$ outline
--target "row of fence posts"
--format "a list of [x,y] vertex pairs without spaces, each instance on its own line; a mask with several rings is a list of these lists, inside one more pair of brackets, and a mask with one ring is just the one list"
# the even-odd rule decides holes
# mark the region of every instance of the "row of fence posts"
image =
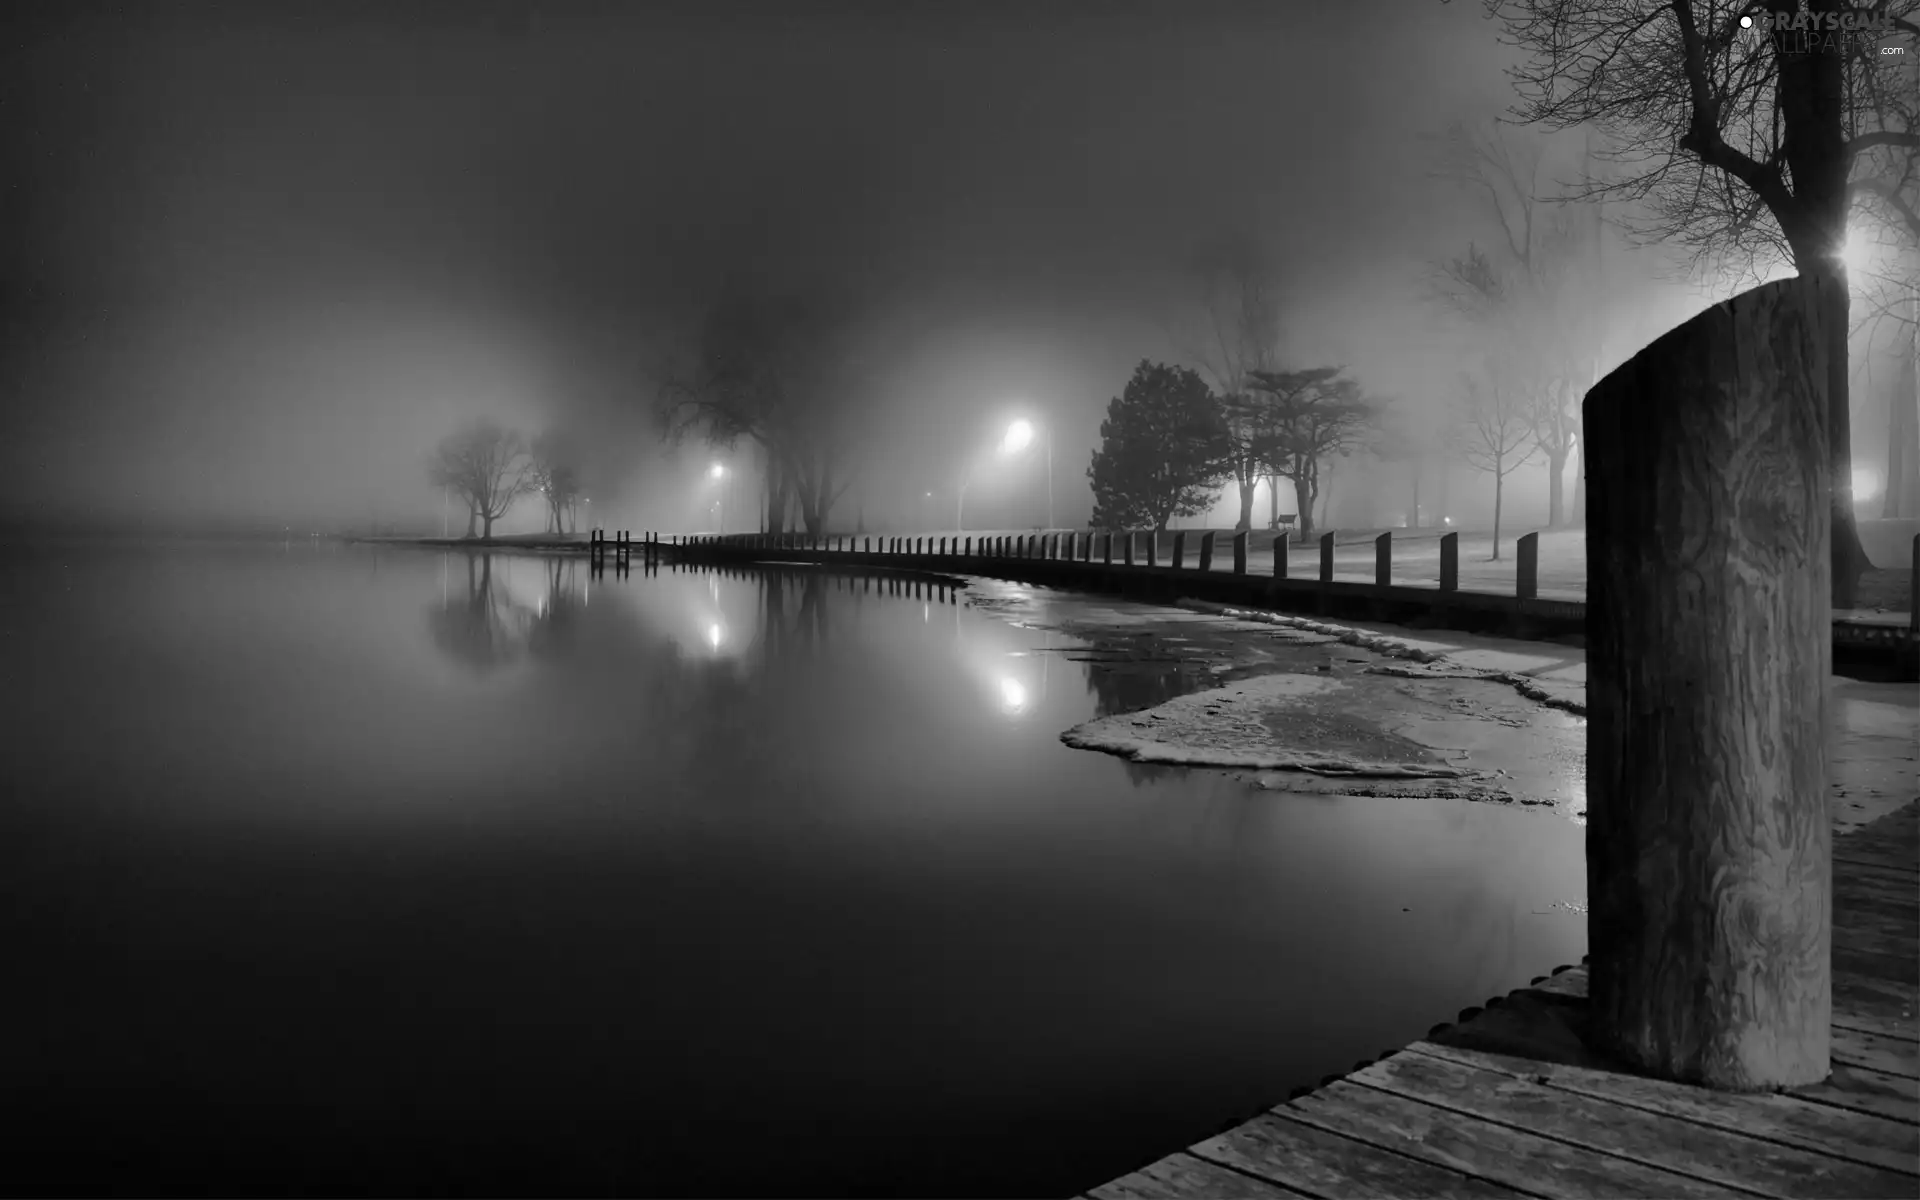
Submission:
[[[1113,566],[1115,533],[1072,532],[980,538],[977,556],[974,537],[880,537],[879,553],[942,557],[1031,558],[1094,563],[1095,538],[1100,538],[1100,563]],[[786,549],[813,552],[876,554],[874,537],[793,534],[671,535],[667,544],[685,546],[721,546],[755,550]],[[1516,539],[1516,598],[1527,601],[1538,597],[1538,533],[1528,533]],[[1445,533],[1440,539],[1440,592],[1458,591],[1458,533]],[[1152,532],[1121,532],[1121,566],[1136,566],[1136,542],[1146,538],[1145,566],[1157,567],[1159,536]],[[618,562],[624,564],[633,546],[629,532],[622,529],[610,543],[604,530],[592,530],[589,550],[598,562],[612,546]],[[1375,537],[1374,585],[1391,586],[1393,533],[1387,530]],[[1274,578],[1288,578],[1292,536],[1285,531],[1273,537]],[[1336,531],[1319,536],[1319,581],[1333,581]],[[1250,533],[1242,531],[1232,535],[1232,574],[1246,575]],[[1217,534],[1209,530],[1200,535],[1197,569],[1212,571]],[[1170,566],[1184,569],[1187,531],[1174,531]],[[649,531],[643,536],[642,549],[649,565],[658,562],[661,534]],[[1909,598],[1909,632],[1920,633],[1920,586],[1915,586]],[[1912,578],[1920,585],[1920,533],[1912,541]]]
[[[1128,566],[1142,565],[1137,553],[1138,542],[1145,540],[1144,566],[1158,568],[1160,536],[1148,531],[1072,532],[981,537],[962,537],[857,536],[806,534],[671,535],[670,545],[678,546],[915,556],[1050,560]],[[1527,533],[1516,540],[1516,598],[1538,598],[1538,533]],[[1458,591],[1458,533],[1446,533],[1440,539],[1440,592]],[[1389,530],[1375,537],[1374,585],[1391,587],[1393,534]],[[1319,581],[1333,582],[1336,531],[1319,536]],[[1288,578],[1291,534],[1283,531],[1273,538],[1274,578]],[[1231,535],[1232,574],[1247,574],[1250,532],[1242,531]],[[1207,530],[1199,535],[1196,570],[1213,571],[1217,534]],[[1173,531],[1169,567],[1186,569],[1188,531]],[[645,544],[650,559],[658,555],[658,535],[649,533]],[[1114,561],[1118,537],[1119,562]]]

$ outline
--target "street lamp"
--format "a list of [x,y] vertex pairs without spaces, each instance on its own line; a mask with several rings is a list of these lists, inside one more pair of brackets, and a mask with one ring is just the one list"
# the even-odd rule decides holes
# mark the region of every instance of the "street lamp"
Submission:
[[[1036,427],[1029,420],[1017,419],[1009,427],[1001,444],[1001,453],[1006,454],[1017,454],[1025,450],[1033,441]],[[1049,426],[1041,428],[1046,440],[1047,472],[1047,527],[1050,531],[1054,526],[1053,462],[1051,430]]]
[[[724,486],[712,506],[716,513],[716,532],[724,533],[725,499],[725,491]],[[716,462],[711,465],[707,475],[708,479],[717,483],[727,478],[729,473],[727,469],[723,464]]]

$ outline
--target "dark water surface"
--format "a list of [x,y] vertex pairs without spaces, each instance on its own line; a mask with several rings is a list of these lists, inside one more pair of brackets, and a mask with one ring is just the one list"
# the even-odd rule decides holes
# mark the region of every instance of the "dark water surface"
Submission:
[[1061,639],[1011,625],[927,584],[822,574],[590,573],[584,561],[298,546],[13,546],[0,563],[0,666],[10,694],[4,769],[6,1179],[11,1191],[1066,1194],[1127,1170],[1582,953],[1583,919],[1550,905],[1583,890],[1581,830],[1563,819],[1450,801],[1325,798],[1254,792],[1218,773],[1147,769],[1061,745],[1059,731],[1104,711],[1092,666],[1060,657]]

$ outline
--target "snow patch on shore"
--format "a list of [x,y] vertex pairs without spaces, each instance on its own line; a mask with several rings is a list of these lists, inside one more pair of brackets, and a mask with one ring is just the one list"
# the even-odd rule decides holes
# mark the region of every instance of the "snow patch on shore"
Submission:
[[1239,620],[1311,632],[1393,658],[1409,661],[1419,666],[1391,663],[1368,668],[1369,673],[1415,678],[1467,678],[1489,680],[1511,685],[1522,695],[1541,704],[1582,716],[1587,714],[1584,683],[1556,680],[1540,680],[1515,672],[1478,668],[1453,661],[1447,654],[1431,650],[1394,637],[1284,614],[1240,609],[1207,601],[1187,599],[1179,601],[1180,607]]
[[1300,750],[1277,745],[1268,718],[1278,712],[1308,708],[1311,700],[1344,690],[1347,685],[1326,676],[1282,673],[1252,678],[1238,684],[1179,697],[1148,710],[1099,718],[1065,731],[1060,740],[1070,747],[1114,754],[1138,763],[1303,772],[1319,775],[1370,778],[1460,778],[1474,773],[1441,763],[1372,761],[1348,754]]

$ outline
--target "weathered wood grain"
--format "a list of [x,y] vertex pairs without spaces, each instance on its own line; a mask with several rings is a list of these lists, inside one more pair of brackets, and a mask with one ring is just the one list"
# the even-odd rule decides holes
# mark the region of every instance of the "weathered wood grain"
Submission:
[[1457,1057],[1429,1056],[1418,1043],[1416,1049],[1377,1063],[1351,1080],[1582,1146],[1590,1153],[1631,1159],[1645,1165],[1709,1180],[1721,1186],[1781,1196],[1833,1197],[1902,1196],[1912,1190],[1912,1177],[1811,1149],[1673,1118],[1671,1114],[1588,1095],[1574,1096],[1548,1083],[1551,1077],[1488,1069],[1460,1060],[1470,1052],[1450,1052]]
[[1816,313],[1831,279],[1813,276],[1765,284],[1706,310],[1646,347],[1589,391],[1582,409],[1587,469],[1588,863],[1591,1037],[1611,1054],[1659,1076],[1743,1091],[1816,1082],[1829,1071],[1829,956],[1832,825],[1827,796],[1827,716],[1832,654],[1828,595],[1831,485],[1825,414],[1826,347]]
[[1236,1200],[1268,1200],[1301,1195],[1268,1181],[1257,1180],[1225,1167],[1182,1153],[1176,1153],[1086,1193],[1095,1200],[1166,1200],[1170,1198],[1218,1198]]
[[[1725,1093],[1671,1081],[1420,1042],[1410,1047],[1410,1052],[1505,1076],[1538,1087],[1603,1101],[1674,1122],[1670,1138],[1690,1136],[1695,1127],[1712,1128],[1747,1139],[1797,1148],[1809,1154],[1877,1172],[1845,1176],[1855,1182],[1827,1191],[1826,1195],[1865,1195],[1854,1187],[1891,1187],[1894,1181],[1880,1179],[1879,1172],[1902,1177],[1907,1194],[1920,1194],[1920,1126],[1803,1100],[1789,1094]],[[1782,1158],[1778,1167],[1789,1174],[1830,1168]],[[1759,1147],[1747,1147],[1750,1154],[1765,1154]],[[1403,1054],[1383,1062],[1395,1063]]]
[[1865,861],[1851,850],[1836,849],[1835,854],[1836,867],[1844,863],[1849,869],[1848,873],[1859,879],[1883,884],[1890,888],[1902,888],[1920,886],[1920,870],[1909,866],[1897,865],[1884,865],[1888,860]]
[[1662,1169],[1634,1159],[1599,1153],[1552,1136],[1553,1129],[1522,1130],[1361,1083],[1339,1081],[1285,1106],[1286,1116],[1368,1143],[1546,1197],[1611,1197],[1625,1194],[1668,1197],[1703,1197],[1741,1194],[1696,1175]]
[[1286,1117],[1284,1108],[1261,1116],[1229,1132],[1190,1147],[1193,1155],[1247,1171],[1320,1196],[1400,1198],[1414,1196],[1444,1198],[1510,1197],[1524,1194],[1513,1188],[1371,1146]]
[[1832,1073],[1826,1082],[1794,1089],[1791,1094],[1801,1098],[1877,1115],[1911,1124],[1920,1124],[1920,1080],[1851,1065],[1838,1058],[1838,1047]]
[[1868,1031],[1861,1031],[1836,1025],[1833,1038],[1834,1061],[1909,1078],[1920,1079],[1920,1041],[1910,1038],[1891,1037]]

